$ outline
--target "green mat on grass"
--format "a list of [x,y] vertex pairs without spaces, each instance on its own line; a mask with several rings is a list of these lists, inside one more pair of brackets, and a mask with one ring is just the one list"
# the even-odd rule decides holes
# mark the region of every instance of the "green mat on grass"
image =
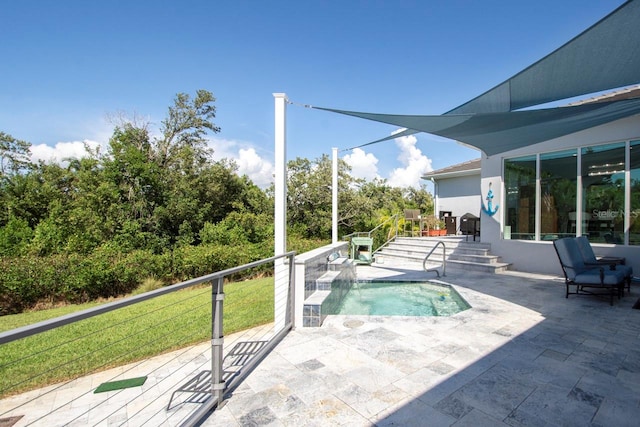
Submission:
[[144,384],[147,378],[146,376],[142,377],[128,379],[104,383],[97,387],[94,393],[98,393],[116,390],[134,387],[140,386]]

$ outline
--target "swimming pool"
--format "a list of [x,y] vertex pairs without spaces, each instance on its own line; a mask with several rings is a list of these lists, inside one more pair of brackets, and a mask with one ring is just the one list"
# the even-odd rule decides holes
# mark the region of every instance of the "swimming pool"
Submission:
[[452,286],[429,282],[385,281],[355,282],[337,307],[335,314],[398,316],[449,316],[465,310],[471,307],[458,293]]

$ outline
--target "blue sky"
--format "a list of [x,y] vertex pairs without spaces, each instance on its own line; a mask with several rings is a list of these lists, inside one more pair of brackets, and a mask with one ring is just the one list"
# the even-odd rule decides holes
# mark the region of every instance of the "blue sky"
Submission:
[[[118,0],[86,1],[4,0],[0,9],[0,131],[33,143],[34,158],[49,160],[81,154],[82,141],[106,145],[114,126],[108,117],[122,113],[147,120],[156,130],[177,92],[193,94],[200,88],[215,93],[219,134],[209,136],[217,158],[235,158],[241,170],[263,187],[269,183],[273,164],[274,92],[285,92],[293,103],[352,110],[401,114],[439,114],[483,93],[568,41],[622,4],[623,0],[552,0],[521,1],[507,0],[387,1],[292,1]],[[355,175],[370,178],[378,176],[397,186],[418,185],[422,173],[479,157],[479,152],[439,137],[422,134],[369,146],[360,151],[339,153],[353,165]],[[390,135],[394,127],[294,105],[287,106],[287,158],[316,158],[331,153],[331,147],[348,148]]]

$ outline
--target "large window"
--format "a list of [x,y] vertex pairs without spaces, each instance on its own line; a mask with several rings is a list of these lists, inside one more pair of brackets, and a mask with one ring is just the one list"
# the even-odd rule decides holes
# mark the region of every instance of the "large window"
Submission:
[[582,229],[582,233],[588,235],[590,242],[624,243],[625,181],[625,143],[618,143],[592,147],[582,148],[582,199],[583,211],[589,214],[587,231]]
[[634,140],[520,157],[504,160],[504,184],[503,235],[505,239],[527,239],[552,240],[567,236],[586,235],[591,242],[602,243],[640,245],[640,140]]
[[505,223],[508,228],[505,229],[505,235],[510,235],[512,239],[535,239],[535,217],[536,159],[535,155],[513,159],[505,160],[504,180],[506,195],[506,219]]
[[630,144],[630,205],[629,228],[629,245],[640,245],[640,141],[632,141]]
[[540,239],[549,240],[560,237],[575,236],[577,229],[576,218],[577,220],[576,205],[577,183],[577,150],[570,150],[561,152],[540,154],[540,186],[541,190],[540,223]]

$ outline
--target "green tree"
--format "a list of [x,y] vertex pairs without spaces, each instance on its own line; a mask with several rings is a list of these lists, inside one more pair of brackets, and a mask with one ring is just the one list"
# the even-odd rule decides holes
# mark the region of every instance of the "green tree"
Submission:
[[114,129],[106,155],[101,158],[101,162],[104,178],[99,185],[105,196],[113,198],[112,206],[108,212],[104,212],[105,220],[113,224],[113,235],[117,237],[118,244],[124,250],[147,247],[151,235],[161,236],[155,217],[155,209],[165,203],[165,190],[163,172],[154,157],[154,148],[145,123],[141,125],[131,122],[124,122]]
[[287,222],[292,231],[304,237],[326,237],[331,235],[331,195],[332,173],[331,160],[325,155],[314,161],[302,158],[298,158],[288,162],[287,199]]
[[234,163],[226,161],[213,162],[205,133],[220,131],[213,121],[215,114],[214,98],[211,92],[199,89],[194,97],[180,93],[176,97],[161,125],[159,138],[150,138],[149,125],[135,120],[120,119],[115,128],[106,152],[91,151],[89,157],[69,160],[69,167],[45,164],[32,165],[28,162],[29,144],[0,132],[0,200],[3,208],[0,212],[0,228],[11,219],[24,220],[33,231],[32,252],[41,255],[63,252],[87,253],[106,243],[126,251],[138,248],[152,248],[156,251],[165,250],[178,241],[197,243],[197,235],[206,221],[220,221],[237,206],[242,206],[244,194],[248,194],[247,182],[237,176]]
[[16,180],[22,176],[21,172],[30,170],[33,166],[30,160],[30,148],[31,144],[25,141],[19,140],[6,133],[0,131],[0,203],[3,208],[0,212],[0,226],[4,225],[12,218],[20,218],[20,213],[13,212],[16,202],[14,195],[16,192]]
[[203,166],[210,158],[212,151],[207,147],[205,136],[207,131],[218,133],[221,129],[213,123],[216,111],[214,104],[215,98],[211,92],[204,90],[198,90],[193,100],[188,94],[180,93],[176,95],[173,106],[169,107],[167,118],[162,123],[161,130],[163,138],[157,141],[155,153],[157,163],[162,167],[176,168],[185,171]]
[[[288,225],[293,232],[308,238],[326,238],[331,235],[332,222],[332,163],[330,157],[325,155],[313,161],[299,158],[288,163],[287,201]],[[405,206],[412,207],[423,199],[412,200],[405,197],[402,190],[390,187],[384,180],[375,180],[369,183],[364,180],[353,177],[349,165],[340,159],[338,166],[338,226],[340,236],[359,231],[368,231],[380,223],[383,215],[392,214],[402,210]],[[431,195],[414,190],[411,197],[415,194],[426,199]]]
[[209,91],[199,90],[193,100],[189,95],[180,93],[176,97],[161,127],[161,137],[152,139],[148,130],[148,124],[132,120],[120,120],[109,143],[108,154],[101,158],[107,181],[112,183],[117,190],[118,210],[112,216],[118,228],[118,243],[126,248],[137,247],[135,242],[158,251],[179,241],[181,245],[196,243],[197,233],[206,221],[217,221],[225,217],[235,198],[237,182],[234,165],[225,161],[215,162],[211,159],[212,150],[207,147],[206,132],[219,132],[219,128],[212,121],[215,117],[214,97]]
[[7,179],[23,170],[30,168],[32,164],[30,160],[30,148],[31,144],[25,141],[16,139],[10,135],[0,131],[0,179]]
[[412,208],[420,209],[422,213],[429,215],[434,214],[434,203],[433,196],[426,190],[426,186],[422,183],[418,188],[412,187],[407,188],[405,196]]
[[[35,233],[39,225],[45,220],[50,217],[52,208],[58,212],[65,212],[64,209],[55,209],[55,207],[69,206],[71,196],[76,193],[73,187],[74,180],[71,173],[58,165],[46,165],[41,163],[35,166],[29,171],[15,175],[11,181],[5,182],[0,195],[6,208],[0,215],[3,224],[13,218],[25,221],[34,232],[34,237],[41,233]],[[51,253],[51,248],[48,244],[46,253]],[[53,252],[57,252],[61,248],[57,247]],[[60,223],[65,223],[63,218]]]

